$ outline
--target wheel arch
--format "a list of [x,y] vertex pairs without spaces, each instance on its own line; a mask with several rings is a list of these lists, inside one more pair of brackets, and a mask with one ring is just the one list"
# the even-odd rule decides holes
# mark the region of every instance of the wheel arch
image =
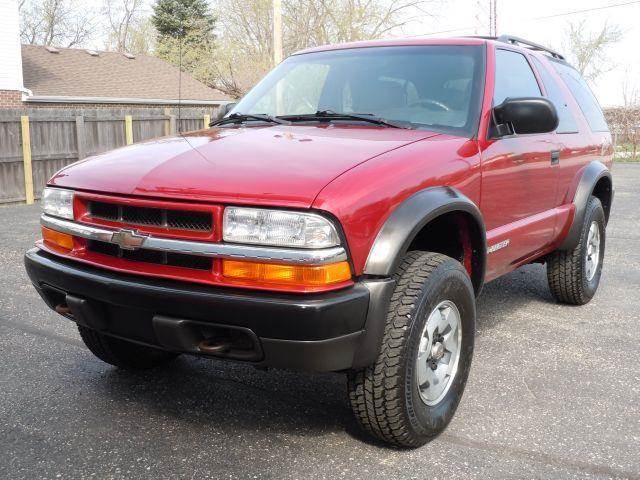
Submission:
[[[428,250],[449,255],[461,261],[469,272],[476,295],[480,293],[484,280],[486,265],[486,234],[483,218],[477,206],[466,196],[452,187],[432,187],[420,191],[410,196],[393,211],[379,231],[365,263],[364,274],[369,276],[388,277],[393,275],[405,254],[411,250]],[[436,237],[432,233],[436,231],[440,234]]]
[[582,172],[572,202],[575,206],[575,211],[572,223],[567,234],[560,247],[561,250],[571,250],[579,243],[581,228],[589,199],[592,195],[597,197],[601,201],[605,214],[605,222],[608,222],[614,193],[611,172],[604,164],[599,161],[592,161]]

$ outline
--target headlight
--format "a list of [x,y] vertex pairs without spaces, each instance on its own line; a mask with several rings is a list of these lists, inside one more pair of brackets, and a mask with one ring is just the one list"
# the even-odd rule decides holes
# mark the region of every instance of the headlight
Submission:
[[223,239],[228,242],[302,248],[322,248],[335,246],[341,243],[335,227],[330,221],[319,215],[310,213],[302,213],[279,210],[275,210],[233,207],[227,207],[224,212],[223,231]]
[[45,188],[43,192],[41,202],[44,213],[54,216],[72,220],[74,219],[73,210],[73,201],[74,191],[55,188]]

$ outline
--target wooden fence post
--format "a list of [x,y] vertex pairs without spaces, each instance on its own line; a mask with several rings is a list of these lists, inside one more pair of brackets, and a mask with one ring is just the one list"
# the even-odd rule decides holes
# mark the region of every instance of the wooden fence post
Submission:
[[125,141],[126,145],[131,145],[133,142],[132,115],[125,115]]
[[175,115],[170,115],[169,118],[169,135],[173,135],[177,133],[177,120]]
[[209,114],[205,114],[203,118],[204,122],[204,129],[209,128],[209,124],[211,123],[211,118]]
[[86,149],[85,144],[86,134],[85,129],[84,116],[75,116],[76,130],[76,135],[77,149],[78,159],[80,160],[86,157]]
[[22,149],[23,153],[24,179],[26,204],[34,204],[34,192],[32,168],[32,159],[30,135],[29,116],[21,116]]
[[171,134],[171,127],[170,122],[171,110],[169,107],[165,107],[164,110],[164,115],[166,119],[164,123],[164,132],[165,136],[167,136]]

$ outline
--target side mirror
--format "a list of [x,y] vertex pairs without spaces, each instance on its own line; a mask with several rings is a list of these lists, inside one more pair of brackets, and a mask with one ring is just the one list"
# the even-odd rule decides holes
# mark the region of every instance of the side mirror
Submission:
[[507,98],[493,109],[493,116],[495,123],[495,136],[502,136],[510,134],[523,134],[546,133],[554,131],[558,126],[559,121],[557,112],[553,104],[545,98],[541,97],[524,97],[522,98]]

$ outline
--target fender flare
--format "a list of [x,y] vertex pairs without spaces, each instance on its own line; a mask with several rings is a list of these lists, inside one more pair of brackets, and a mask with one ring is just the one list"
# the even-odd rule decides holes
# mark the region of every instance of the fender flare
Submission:
[[[575,206],[574,216],[569,230],[560,247],[561,250],[571,250],[577,245],[579,241],[586,208],[590,197],[599,181],[604,178],[608,179],[608,182],[611,189],[611,200],[613,199],[612,178],[611,173],[607,167],[599,161],[593,161],[583,170],[577,187],[572,202]],[[603,205],[605,212],[605,217],[608,222],[610,209],[610,205]]]
[[389,277],[393,275],[412,242],[423,227],[431,221],[444,214],[452,212],[462,212],[471,216],[480,232],[481,236],[480,245],[476,246],[474,258],[474,274],[472,279],[476,293],[478,295],[483,285],[486,266],[486,234],[483,217],[478,207],[466,196],[454,188],[450,187],[430,187],[415,193],[402,202],[389,216],[378,233],[366,261],[363,273],[370,276],[383,277]]

